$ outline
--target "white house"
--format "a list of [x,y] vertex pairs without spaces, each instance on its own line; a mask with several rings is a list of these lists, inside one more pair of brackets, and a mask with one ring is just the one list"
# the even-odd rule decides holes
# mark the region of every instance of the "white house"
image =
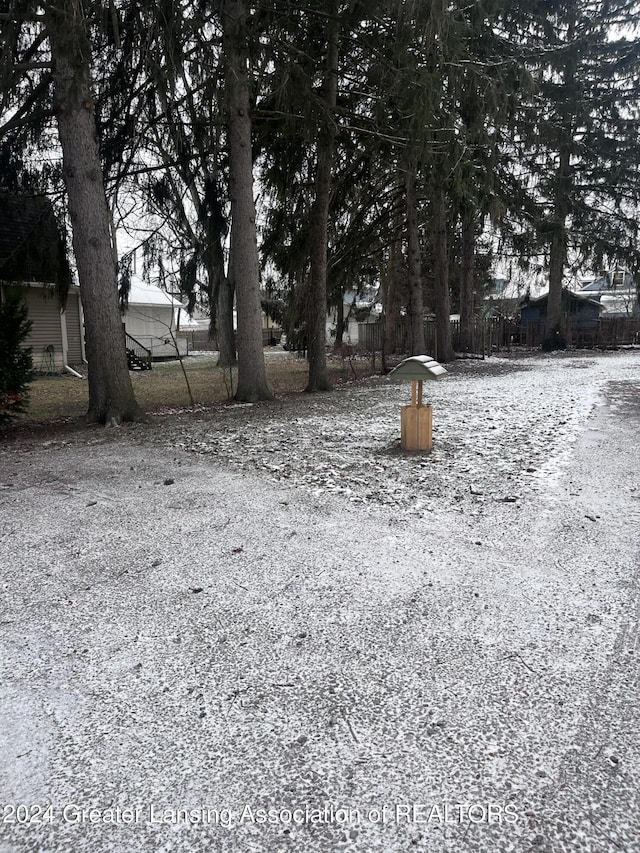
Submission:
[[[343,343],[358,345],[360,335],[358,326],[362,323],[377,322],[382,312],[382,305],[376,302],[377,290],[373,288],[369,288],[366,294],[369,298],[362,297],[354,291],[348,291],[343,295],[342,314],[345,324],[343,335]],[[336,307],[331,307],[328,312],[326,320],[326,344],[331,344],[335,341],[339,315]]]
[[191,324],[183,303],[173,297],[159,287],[144,280],[134,274],[131,278],[131,286],[126,310],[124,314],[125,332],[133,339],[151,352],[151,359],[168,359],[187,354],[187,341],[184,329]]
[[638,289],[631,273],[621,268],[605,273],[594,279],[582,280],[580,294],[598,300],[602,306],[601,315],[603,319],[631,318],[640,316],[640,306],[638,296]]
[[482,311],[484,317],[497,317],[516,318],[521,302],[526,295],[535,300],[548,292],[548,279],[541,267],[530,271],[525,271],[518,269],[507,272],[497,271],[492,277],[490,282],[485,289]]

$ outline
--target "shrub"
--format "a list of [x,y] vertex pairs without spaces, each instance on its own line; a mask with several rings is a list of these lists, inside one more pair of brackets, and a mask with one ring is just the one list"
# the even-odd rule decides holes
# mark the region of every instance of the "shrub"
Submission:
[[17,295],[10,295],[6,301],[0,303],[0,422],[5,421],[14,415],[25,410],[28,400],[28,384],[32,377],[33,368],[31,348],[24,347],[25,340],[29,333],[31,326],[26,305]]

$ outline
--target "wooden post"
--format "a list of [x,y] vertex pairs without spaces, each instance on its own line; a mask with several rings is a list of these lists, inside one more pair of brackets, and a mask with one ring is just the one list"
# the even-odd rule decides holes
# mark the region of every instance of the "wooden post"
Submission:
[[423,451],[432,449],[432,408],[430,404],[422,407],[412,406],[401,407],[401,449],[411,451]]
[[423,385],[422,380],[412,380],[411,387],[411,405],[401,407],[401,449],[411,451],[432,449],[432,405],[423,405]]

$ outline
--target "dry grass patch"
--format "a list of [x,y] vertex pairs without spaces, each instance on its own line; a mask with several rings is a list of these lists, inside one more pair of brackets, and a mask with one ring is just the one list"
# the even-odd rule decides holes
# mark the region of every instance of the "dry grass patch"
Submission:
[[[28,410],[17,422],[38,423],[62,419],[69,420],[82,419],[88,408],[88,385],[86,380],[66,374],[38,378],[30,384],[30,401]],[[147,413],[189,407],[190,398],[179,362],[156,363],[151,371],[137,371],[130,373],[137,401]],[[209,406],[228,400],[231,395],[231,381],[235,392],[237,381],[237,370],[217,368],[214,354],[190,356],[183,361],[195,403],[199,405]],[[269,386],[276,395],[300,392],[306,385],[308,374],[307,361],[293,354],[277,351],[265,351],[265,359]],[[329,372],[331,381],[337,384],[355,378],[350,365],[339,358],[329,360]],[[369,362],[362,359],[355,367],[358,377],[370,374]]]

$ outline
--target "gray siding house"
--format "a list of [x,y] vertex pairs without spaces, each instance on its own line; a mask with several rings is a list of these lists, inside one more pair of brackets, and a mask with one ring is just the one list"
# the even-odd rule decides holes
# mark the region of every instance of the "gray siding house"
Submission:
[[82,364],[85,360],[82,309],[79,288],[71,283],[64,242],[60,235],[51,204],[46,198],[34,196],[18,196],[0,193],[0,300],[5,300],[10,293],[17,293],[24,299],[32,325],[26,344],[32,348],[34,370],[47,373],[60,372],[66,367]]

